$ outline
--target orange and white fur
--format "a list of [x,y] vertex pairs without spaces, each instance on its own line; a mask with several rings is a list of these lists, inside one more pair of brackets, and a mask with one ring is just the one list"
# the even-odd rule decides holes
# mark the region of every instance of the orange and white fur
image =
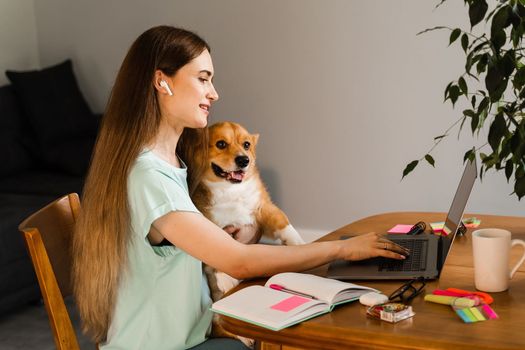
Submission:
[[[260,177],[256,164],[256,147],[259,135],[252,135],[248,131],[238,124],[230,122],[223,122],[212,125],[209,129],[209,148],[206,171],[193,196],[193,201],[201,212],[209,219],[219,226],[225,229],[235,239],[242,243],[249,244],[257,243],[264,236],[272,240],[279,240],[286,245],[296,245],[305,243],[301,237],[289,222],[287,217],[272,201]],[[204,266],[213,300],[218,300],[229,290],[239,284],[240,281],[228,275],[209,266]],[[214,333],[218,336],[228,336],[218,323],[214,321]]]

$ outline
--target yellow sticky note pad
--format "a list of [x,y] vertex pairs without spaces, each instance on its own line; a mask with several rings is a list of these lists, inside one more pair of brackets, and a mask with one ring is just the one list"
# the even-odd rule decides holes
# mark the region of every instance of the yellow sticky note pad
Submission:
[[445,225],[445,222],[438,222],[434,223],[430,223],[431,228],[434,234],[438,235],[442,235],[440,234],[443,233]]

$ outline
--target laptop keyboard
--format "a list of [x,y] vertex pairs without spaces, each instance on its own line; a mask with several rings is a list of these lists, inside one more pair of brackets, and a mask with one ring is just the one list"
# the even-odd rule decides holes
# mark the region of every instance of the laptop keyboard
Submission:
[[426,268],[427,244],[428,242],[425,240],[400,240],[395,242],[396,243],[410,250],[410,255],[406,259],[402,260],[397,260],[391,259],[381,258],[381,262],[379,266],[379,271],[424,271]]

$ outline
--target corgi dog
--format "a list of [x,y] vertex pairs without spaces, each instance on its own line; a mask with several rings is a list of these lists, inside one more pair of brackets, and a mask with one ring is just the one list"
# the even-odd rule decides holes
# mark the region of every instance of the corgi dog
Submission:
[[[209,219],[230,234],[233,238],[242,243],[249,244],[258,243],[263,236],[271,240],[279,240],[286,245],[293,245],[304,244],[303,240],[296,230],[291,225],[286,215],[272,202],[258,171],[256,164],[256,146],[259,138],[258,134],[253,135],[240,125],[232,122],[220,122],[209,127],[209,135],[208,156],[204,162],[206,166],[202,178],[196,189],[192,199],[199,210]],[[209,266],[204,266],[213,301],[217,301],[229,290],[239,284],[240,281]]]

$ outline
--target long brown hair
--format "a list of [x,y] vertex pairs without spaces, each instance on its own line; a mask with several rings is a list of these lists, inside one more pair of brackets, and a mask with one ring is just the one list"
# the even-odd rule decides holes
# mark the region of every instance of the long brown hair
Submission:
[[[181,29],[168,26],[159,26],[150,29],[139,36],[128,51],[116,78],[101,124],[82,198],[82,208],[73,239],[73,288],[83,325],[83,331],[88,334],[97,342],[105,341],[112,316],[119,282],[127,266],[127,250],[130,239],[130,213],[127,194],[127,180],[129,171],[140,152],[157,134],[161,118],[157,95],[153,82],[155,72],[157,68],[171,77],[182,67],[201,54],[205,49],[210,50],[206,42],[194,33]],[[207,129],[185,129],[179,142],[178,151],[182,159],[188,163],[195,147],[207,147]],[[196,163],[189,172],[189,183],[191,190],[195,188],[202,171]]]

